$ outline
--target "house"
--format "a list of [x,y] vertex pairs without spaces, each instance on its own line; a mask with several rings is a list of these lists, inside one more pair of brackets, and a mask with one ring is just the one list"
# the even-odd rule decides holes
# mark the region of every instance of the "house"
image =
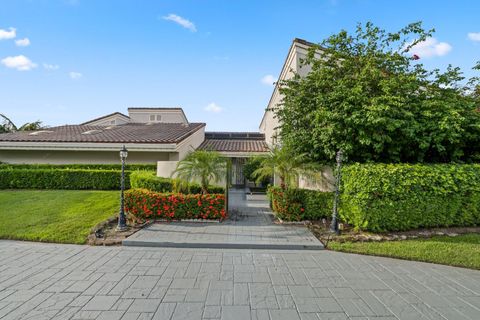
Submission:
[[[243,165],[249,156],[264,154],[268,151],[268,146],[278,143],[278,122],[272,109],[280,104],[282,98],[279,89],[279,82],[291,78],[296,72],[302,76],[308,74],[310,66],[301,64],[313,43],[298,39],[294,39],[291,45],[286,59],[259,127],[259,132],[205,132],[206,124],[189,122],[182,108],[146,107],[136,107],[128,108],[128,115],[116,112],[76,125],[67,125],[27,132],[17,132],[0,134],[0,162],[13,163],[43,163],[58,164],[81,163],[99,163],[114,164],[119,162],[119,150],[123,144],[129,150],[128,163],[157,163],[157,176],[170,176],[178,161],[183,159],[191,150],[214,150],[231,159],[232,165],[231,175],[233,184],[244,186]],[[309,182],[301,182],[301,186],[307,186]]]
[[264,153],[268,150],[263,134],[242,132],[205,132],[206,124],[189,122],[182,108],[156,108],[134,107],[128,109],[128,115],[118,112],[110,114],[76,125],[67,125],[32,131],[22,131],[0,134],[0,162],[16,164],[37,164],[41,163],[54,164],[92,163],[115,164],[119,163],[119,151],[123,144],[129,150],[128,163],[146,163],[157,164],[157,173],[161,176],[170,176],[178,161],[183,159],[189,152],[197,149],[210,150],[215,150],[232,159],[232,176],[236,185],[244,185],[243,164],[247,157]]
[[[306,76],[311,70],[311,66],[303,62],[312,46],[316,45],[302,39],[295,38],[291,45],[268,104],[265,111],[259,127],[259,132],[264,134],[266,143],[270,146],[281,143],[278,134],[280,124],[274,113],[275,108],[281,107],[282,95],[280,91],[280,84],[284,81],[293,78],[296,73],[301,77]],[[298,184],[300,188],[311,189],[325,191],[332,191],[334,180],[332,168],[326,166],[321,173],[321,179],[313,181],[304,177],[300,177]],[[320,59],[321,53],[321,47],[316,52],[315,57]]]
[[280,91],[280,82],[293,78],[294,74],[299,74],[301,76],[305,76],[310,72],[311,67],[302,63],[302,60],[306,58],[309,50],[314,44],[310,42],[301,39],[295,38],[291,45],[275,86],[263,117],[259,126],[259,131],[265,135],[265,138],[268,145],[273,145],[279,142],[278,139],[278,131],[279,123],[274,114],[273,109],[280,105],[282,98]]

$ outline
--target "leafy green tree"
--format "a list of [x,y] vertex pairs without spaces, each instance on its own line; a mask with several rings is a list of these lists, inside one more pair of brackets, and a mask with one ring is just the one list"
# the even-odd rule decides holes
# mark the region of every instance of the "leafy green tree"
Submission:
[[305,154],[296,154],[286,147],[275,146],[270,148],[266,156],[262,157],[259,166],[251,175],[256,179],[257,183],[267,178],[275,176],[279,178],[281,188],[285,189],[297,186],[300,176],[307,177],[313,181],[315,181],[321,174],[321,168],[319,165],[309,162],[309,161]]
[[[282,143],[298,154],[306,154],[310,160],[325,162],[333,161],[338,150],[342,149],[349,160],[361,162],[432,162],[473,161],[480,159],[480,93],[479,78],[465,79],[460,69],[450,66],[443,72],[437,69],[428,72],[422,64],[421,59],[412,48],[432,35],[434,30],[425,31],[419,21],[409,25],[394,33],[388,33],[370,23],[359,24],[353,35],[344,30],[328,38],[320,44],[312,47],[303,63],[311,67],[311,71],[304,78],[296,74],[292,79],[282,82],[280,90],[284,97],[280,105],[274,107],[275,115],[281,123],[279,133]],[[480,70],[480,63],[473,69]]]
[[261,181],[257,181],[256,177],[252,174],[260,167],[262,163],[263,157],[259,156],[255,157],[252,157],[248,158],[245,164],[244,163],[243,172],[244,176],[249,180],[254,182],[255,184],[260,183],[265,186],[272,180],[272,176],[270,175],[265,175],[265,176]]
[[41,121],[37,121],[23,124],[19,129],[6,115],[0,114],[0,118],[4,119],[0,125],[0,133],[5,133],[19,131],[29,131],[38,130],[43,128],[42,123]]
[[196,150],[196,151],[191,152],[182,160],[178,162],[176,169],[173,173],[180,181],[180,186],[185,185],[198,180],[201,186],[202,194],[208,194],[208,185],[211,183],[217,183],[226,178],[227,160],[217,152],[213,151]]

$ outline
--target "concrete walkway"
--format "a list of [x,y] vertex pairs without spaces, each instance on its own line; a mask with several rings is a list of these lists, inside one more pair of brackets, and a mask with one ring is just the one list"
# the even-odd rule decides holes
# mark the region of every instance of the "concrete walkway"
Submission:
[[165,223],[156,223],[141,230],[122,242],[124,246],[178,247],[183,248],[229,248],[252,249],[322,249],[323,245],[305,226],[291,225],[277,225],[272,223],[273,217],[269,207],[268,202],[265,196],[252,200],[247,200],[244,190],[233,189],[230,193],[229,212],[229,219],[221,223],[189,223],[185,222]]
[[224,319],[257,320],[386,319],[480,319],[480,271],[384,258],[340,253],[324,250],[316,251],[250,250],[102,247],[44,244],[0,240],[0,319],[58,319],[135,320]]

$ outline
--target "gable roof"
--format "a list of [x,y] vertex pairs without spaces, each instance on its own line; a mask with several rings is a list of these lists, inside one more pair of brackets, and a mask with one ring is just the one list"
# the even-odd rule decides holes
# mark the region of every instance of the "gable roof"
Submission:
[[273,99],[277,91],[278,93],[280,80],[282,80],[288,72],[287,67],[288,66],[296,47],[302,47],[309,48],[314,46],[318,46],[317,44],[298,38],[294,38],[291,44],[280,73],[277,82],[276,82],[270,98],[267,106],[261,120],[259,127],[261,128],[266,116]]
[[88,125],[90,123],[110,117],[116,115],[124,117],[127,119],[130,119],[129,116],[126,115],[122,113],[118,112],[114,112],[109,114],[90,120],[85,122],[80,125]]
[[22,131],[0,134],[0,142],[57,142],[80,143],[140,143],[144,144],[153,143],[178,143],[205,126],[205,123],[190,123],[186,125],[179,123],[154,123],[150,124],[128,123],[114,126],[68,125],[33,131]]

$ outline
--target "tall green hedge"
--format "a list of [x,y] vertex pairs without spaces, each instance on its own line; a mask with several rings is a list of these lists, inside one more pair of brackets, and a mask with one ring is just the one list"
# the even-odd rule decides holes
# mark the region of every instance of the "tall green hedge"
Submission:
[[[16,164],[0,163],[0,170],[7,169],[82,169],[105,170],[121,170],[121,164]],[[156,171],[157,165],[155,164],[130,164],[127,162],[125,169],[129,171],[140,170],[145,170]]]
[[[183,187],[181,190],[177,190],[179,185],[177,180],[169,178],[157,177],[154,172],[146,171],[137,171],[132,173],[130,177],[131,181],[132,188],[136,188],[145,189],[152,191],[161,192],[177,192],[181,191],[182,193],[199,194],[201,193],[201,188],[199,184],[194,183],[190,183],[187,187]],[[209,193],[222,194],[226,191],[222,186],[214,186],[212,185],[208,187]]]
[[[121,171],[117,170],[103,170],[81,169],[0,169],[0,189],[66,189],[81,190],[85,189],[92,190],[118,190],[120,187]],[[127,189],[130,188],[129,175],[127,171],[125,185]]]
[[353,164],[345,167],[342,171],[342,193],[340,211],[343,220],[359,229],[375,231],[398,231],[419,228],[480,225],[480,165],[452,164],[418,165],[404,164]]
[[275,186],[269,186],[268,190],[268,194],[271,202],[272,208],[280,219],[288,221],[317,220],[324,218],[331,217],[333,201],[333,193],[320,191],[294,188],[283,190],[279,187]]

